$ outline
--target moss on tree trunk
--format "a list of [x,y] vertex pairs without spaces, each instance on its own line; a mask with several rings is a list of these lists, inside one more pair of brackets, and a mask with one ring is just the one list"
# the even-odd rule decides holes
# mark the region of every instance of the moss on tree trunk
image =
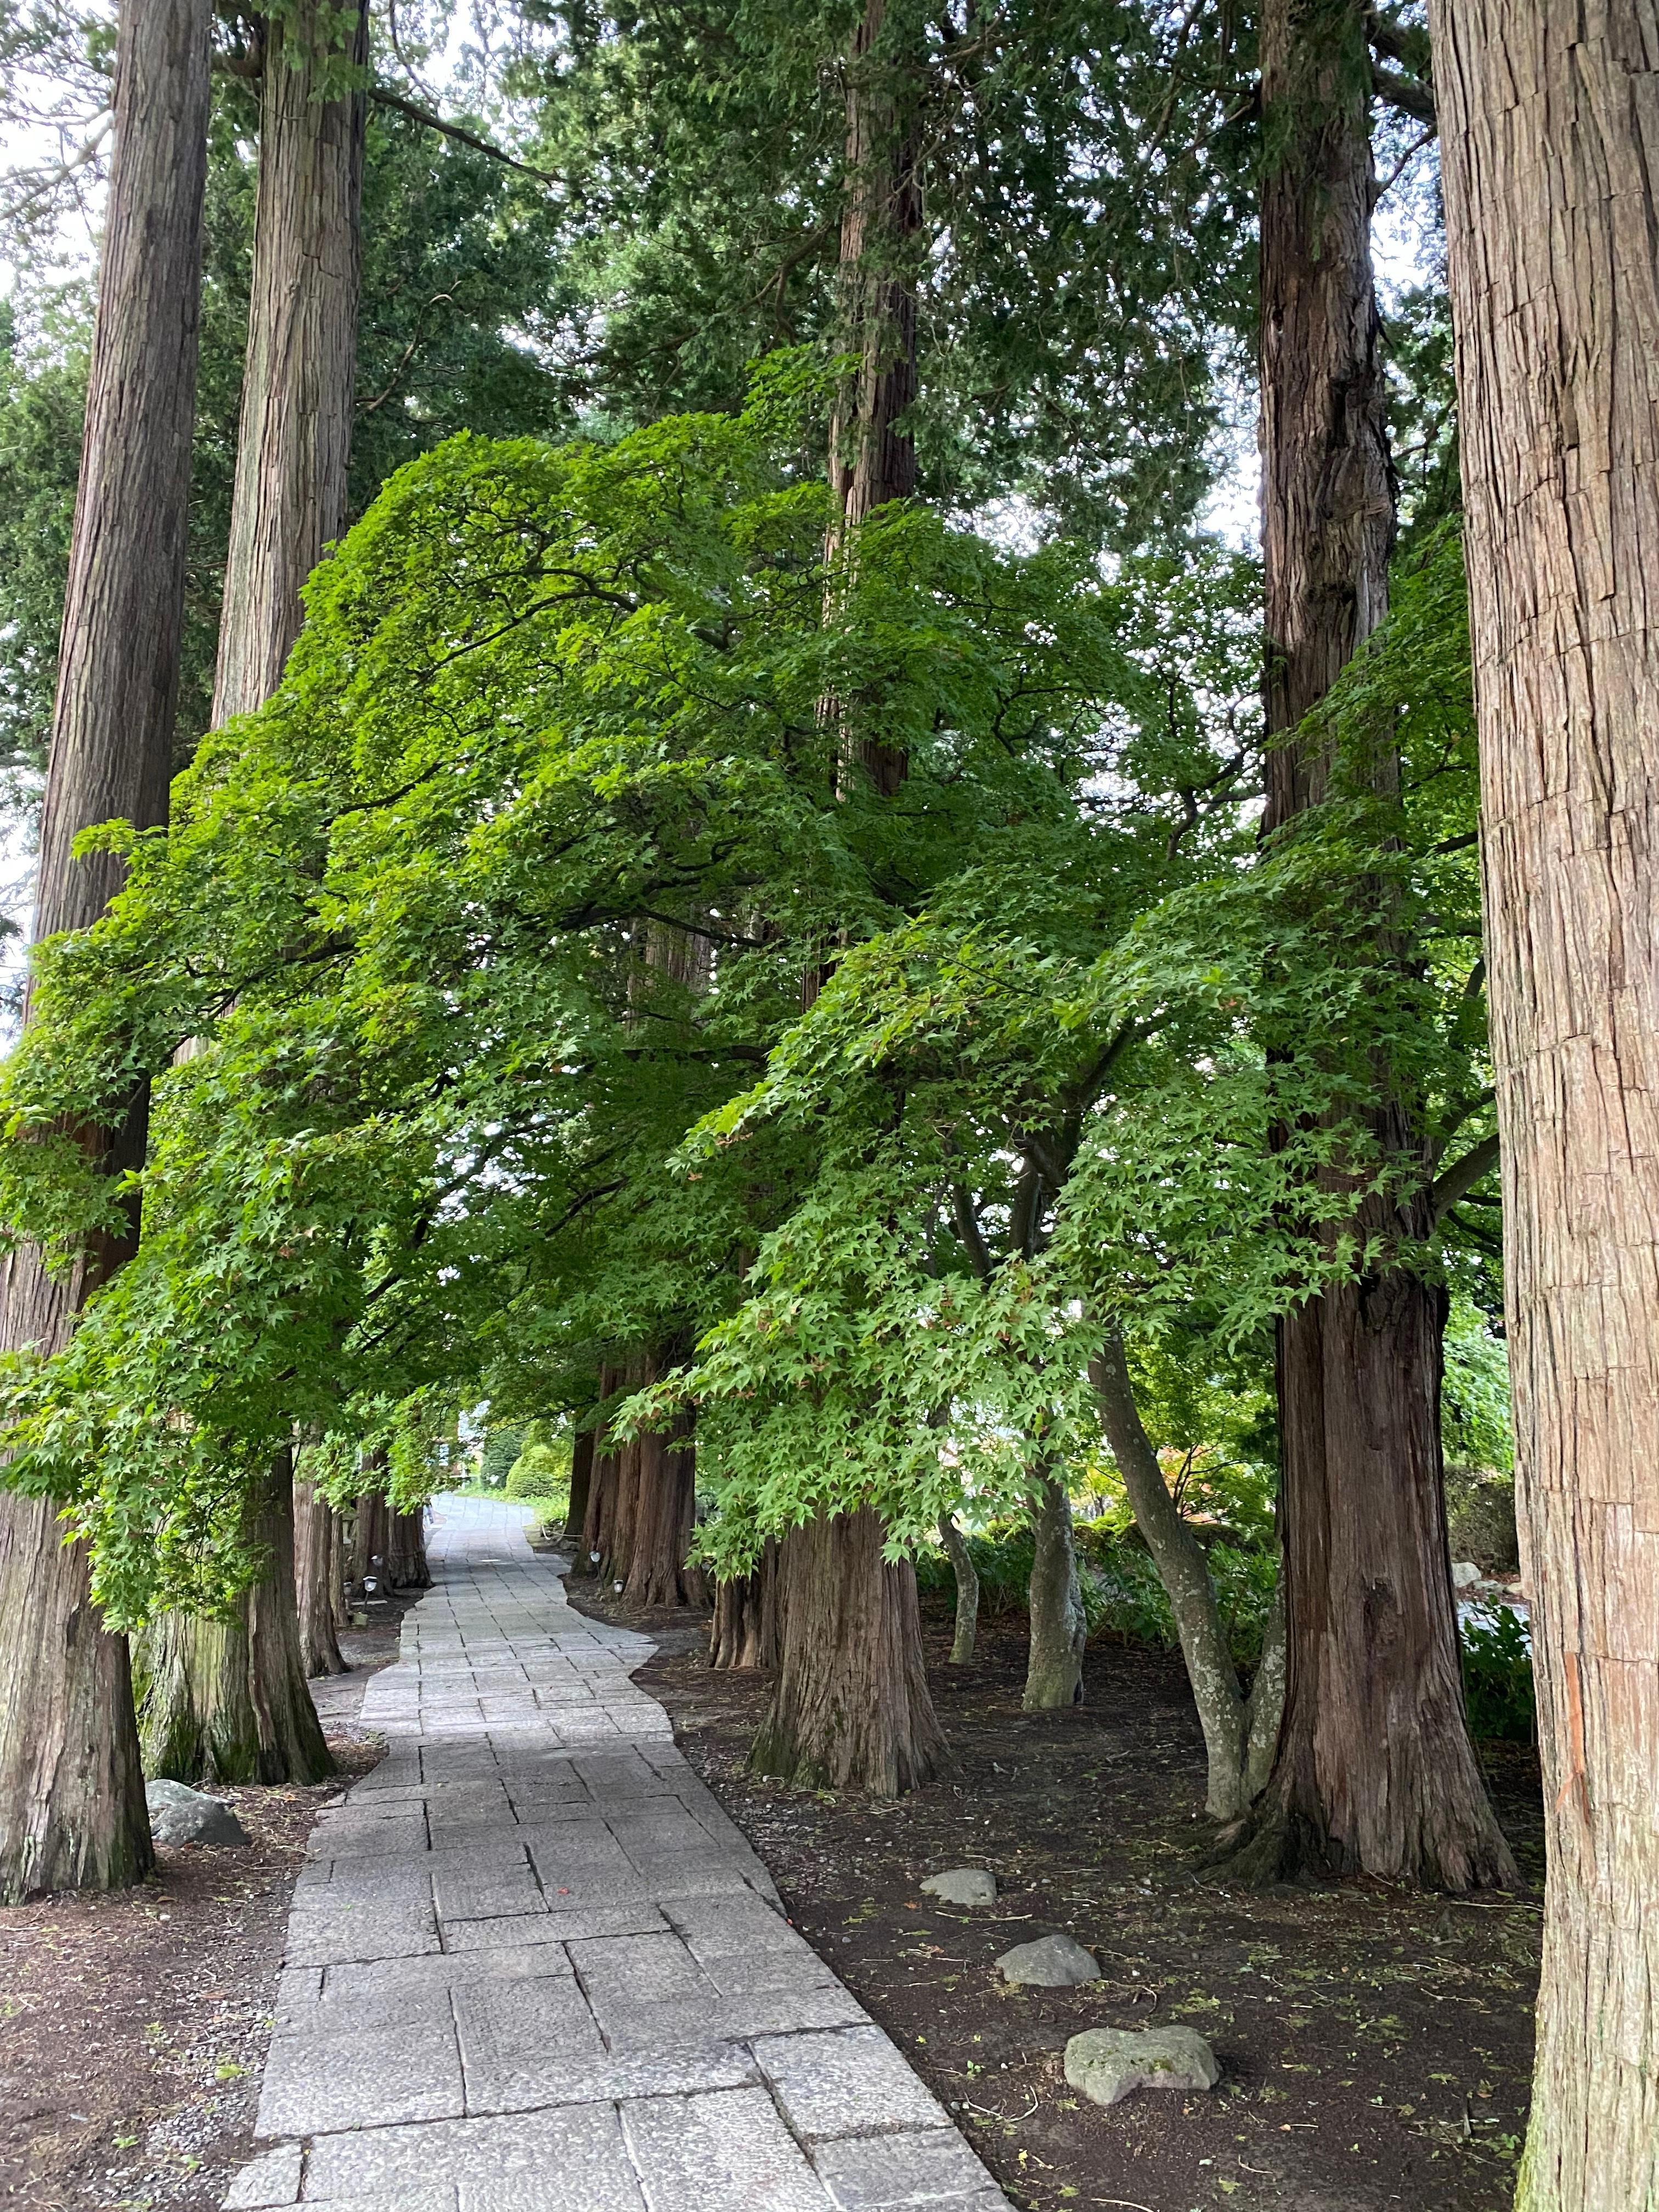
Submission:
[[285,1454],[275,1463],[256,1504],[248,1534],[251,1546],[264,1557],[263,1572],[224,1618],[165,1613],[144,1630],[134,1669],[141,1682],[137,1719],[146,1773],[189,1783],[314,1784],[333,1771],[303,1667],[295,1598],[292,1490]]

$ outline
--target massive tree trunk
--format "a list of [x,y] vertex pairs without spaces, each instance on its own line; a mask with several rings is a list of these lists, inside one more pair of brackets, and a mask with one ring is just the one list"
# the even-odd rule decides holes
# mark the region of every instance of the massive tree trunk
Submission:
[[[216,725],[261,706],[276,689],[302,620],[301,586],[344,523],[356,353],[364,96],[361,90],[321,95],[343,61],[358,64],[367,57],[367,0],[343,12],[304,0],[293,13],[264,17],[259,161],[248,332],[213,713]],[[241,1599],[240,1644],[211,1622],[160,1621],[150,1632],[155,1651],[169,1655],[150,1681],[146,1740],[168,1743],[209,1740],[192,1716],[234,1711],[240,1647],[253,1673],[247,1696],[259,1722],[258,1779],[298,1778],[322,1738],[312,1710],[308,1724],[287,1717],[295,1698],[287,1664],[301,1645],[291,1565],[293,1499],[280,1514],[268,1498],[257,1505],[263,1522],[285,1521],[288,1535],[270,1545],[265,1577]],[[241,1717],[213,1725],[234,1745],[246,1738]],[[288,1748],[297,1762],[292,1777],[279,1771]],[[311,1709],[303,1670],[298,1672],[299,1698]]]
[[[617,1455],[608,1540],[603,1549],[599,1572],[611,1585],[625,1586],[632,1566],[636,1528],[639,1523],[645,1438],[637,1436],[621,1443]],[[630,1357],[618,1377],[618,1387],[627,1396],[644,1387],[651,1374],[651,1362],[642,1355]]]
[[1082,1665],[1086,1634],[1069,1497],[1063,1480],[1039,1468],[1033,1516],[1034,1555],[1029,1589],[1028,1671],[1022,1705],[1028,1711],[1066,1707],[1083,1701]]
[[774,1670],[781,1659],[780,1547],[775,1539],[768,1539],[751,1573],[714,1584],[708,1663],[712,1668]]
[[[1439,1412],[1444,1298],[1439,1285],[1385,1260],[1373,1274],[1310,1299],[1280,1322],[1278,1366],[1287,1650],[1286,1704],[1274,1770],[1234,1871],[1267,1879],[1304,1863],[1457,1890],[1512,1879],[1514,1868],[1489,1806],[1467,1731],[1444,1523]],[[1261,368],[1268,732],[1283,739],[1297,728],[1384,612],[1395,507],[1370,246],[1369,58],[1362,0],[1267,0],[1261,23],[1262,100],[1270,158],[1261,197]],[[1328,795],[1335,765],[1327,745],[1287,741],[1268,752],[1268,835]],[[1376,1107],[1376,1135],[1387,1152],[1429,1164],[1425,1145],[1387,1095]],[[1409,1243],[1431,1229],[1426,1194],[1417,1206],[1365,1221],[1386,1243]],[[1385,745],[1372,772],[1386,779],[1394,765]]]
[[[891,1795],[926,1780],[943,1747],[923,1668],[914,1570],[880,1565],[881,1524],[870,1510],[826,1517],[790,1534],[782,1546],[779,1684],[751,1757],[761,1771],[830,1778],[830,1784]],[[829,463],[841,521],[830,550],[856,560],[856,532],[875,510],[915,489],[914,441],[899,423],[916,392],[914,267],[921,219],[915,133],[890,56],[881,52],[886,0],[869,0],[853,41],[847,78],[847,186],[840,249],[842,327],[859,362],[836,410]],[[907,770],[905,754],[861,728],[858,703],[825,700],[822,713],[842,730],[842,759],[856,763],[883,796],[896,793]],[[822,971],[810,969],[803,981],[803,1006],[813,1002]],[[860,1640],[857,1652],[839,1648],[845,1634]]]
[[[37,879],[36,938],[92,924],[121,882],[122,864],[106,854],[74,859],[70,846],[83,828],[117,817],[147,829],[166,821],[182,619],[188,489],[197,370],[211,13],[201,0],[125,0],[119,15],[113,100],[114,144]],[[141,1879],[152,1860],[125,1639],[108,1634],[91,1599],[86,1547],[63,1544],[53,1502],[0,1493],[0,1902],[65,1887],[113,1887]],[[86,1297],[130,1255],[137,1230],[129,1237],[94,1239],[67,1277],[49,1277],[38,1252],[21,1250],[6,1264],[0,1349],[60,1350]],[[86,1149],[112,1175],[143,1164],[147,1102],[138,1096],[118,1127],[81,1132]]]
[[787,1535],[781,1545],[781,1653],[777,1685],[750,1758],[753,1771],[805,1787],[857,1790],[889,1798],[921,1786],[935,1773],[945,1751],[927,1686],[915,1573],[910,1565],[884,1562],[882,1521],[867,1507],[852,1515],[816,1520]]
[[254,1501],[248,1534],[250,1544],[267,1555],[267,1571],[226,1618],[165,1613],[142,1633],[137,1663],[141,1685],[138,1713],[146,1772],[185,1782],[315,1784],[333,1770],[307,1686],[295,1610],[292,1474],[285,1455],[274,1463],[262,1495]]
[[[914,440],[902,422],[917,397],[915,270],[922,220],[915,118],[905,113],[890,56],[882,53],[887,0],[868,0],[849,55],[847,97],[846,196],[839,247],[840,322],[858,365],[841,388],[830,433],[830,477],[839,520],[829,550],[855,560],[859,528],[878,508],[914,495],[917,478]],[[897,793],[908,769],[904,752],[860,730],[855,708],[827,701],[825,717],[843,720],[847,752],[884,797]],[[808,1003],[817,986],[809,977]]]
[[574,1571],[582,1576],[599,1574],[611,1544],[620,1470],[619,1458],[605,1424],[604,1408],[623,1385],[623,1371],[613,1365],[604,1365],[599,1374],[600,1425],[596,1430],[592,1472],[586,1509],[584,1516],[580,1548]]
[[420,1507],[408,1512],[393,1508],[388,1510],[386,1566],[388,1582],[394,1589],[425,1589],[431,1587],[432,1578],[426,1552],[424,1510]]
[[578,1544],[585,1527],[594,1466],[595,1438],[592,1429],[578,1431],[573,1441],[572,1468],[568,1509],[563,1534],[568,1542]]
[[1264,1785],[1281,1717],[1284,1674],[1283,1608],[1276,1602],[1254,1686],[1247,1696],[1239,1680],[1203,1547],[1181,1516],[1141,1422],[1121,1340],[1113,1334],[1089,1369],[1101,1409],[1103,1431],[1126,1488],[1135,1521],[1170,1600],[1206,1745],[1207,1764],[1206,1811],[1214,1820],[1232,1823],[1246,1812]]
[[390,1507],[383,1492],[367,1490],[357,1496],[349,1548],[348,1578],[352,1589],[359,1591],[368,1580],[374,1580],[380,1595],[388,1588],[387,1556],[390,1542]]
[[214,706],[216,724],[260,706],[276,690],[302,620],[301,587],[346,519],[361,276],[360,210],[365,106],[362,90],[321,94],[344,61],[361,65],[368,53],[365,0],[343,10],[302,0],[292,11],[263,17],[264,50],[250,317]]
[[1564,21],[1531,0],[1462,0],[1431,9],[1441,109],[1480,744],[1486,937],[1504,1179],[1506,1278],[1523,1555],[1530,1591],[1549,1858],[1536,2069],[1517,2212],[1630,2212],[1659,2203],[1659,627],[1652,574],[1659,532],[1659,220],[1654,194],[1659,20],[1652,0],[1627,0]]
[[955,1583],[955,1608],[951,1663],[958,1665],[971,1662],[975,1649],[981,1582],[969,1546],[952,1515],[942,1516],[939,1524],[941,1540],[951,1561]]
[[302,1669],[308,1679],[341,1674],[349,1670],[338,1644],[343,1571],[339,1520],[327,1499],[309,1483],[297,1479],[294,1486],[295,1580],[299,1638]]
[[630,1602],[644,1606],[669,1607],[702,1604],[707,1597],[706,1580],[700,1570],[688,1564],[695,1515],[695,1449],[689,1417],[683,1417],[670,1434],[641,1436],[638,1515],[625,1595]]

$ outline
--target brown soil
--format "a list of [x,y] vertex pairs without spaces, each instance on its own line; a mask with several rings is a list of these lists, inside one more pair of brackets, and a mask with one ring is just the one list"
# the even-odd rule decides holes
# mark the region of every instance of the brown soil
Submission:
[[[929,1674],[957,1765],[951,1778],[894,1805],[792,1791],[748,1777],[743,1764],[768,1691],[764,1678],[707,1669],[705,1628],[681,1615],[632,1616],[578,1584],[580,1607],[659,1635],[659,1652],[635,1677],[667,1706],[684,1749],[771,1869],[792,1918],[950,2106],[1016,2205],[1048,2212],[1097,2205],[1139,2212],[1376,2211],[1392,2205],[1498,2212],[1510,2205],[1526,2111],[1538,1931],[1537,1897],[1449,1900],[1358,1883],[1244,1893],[1214,1887],[1197,1863],[1204,1838],[1200,1741],[1178,1657],[1108,1646],[1091,1650],[1084,1706],[1049,1715],[1021,1713],[1025,1641],[1010,1624],[987,1623],[974,1665],[950,1668],[948,1620],[929,1620]],[[1185,2099],[1146,2092],[1102,2111],[1067,2089],[1060,2062],[1067,2038],[1093,2026],[1140,2027],[1186,2022],[1211,2039],[1226,2071],[1217,2094]],[[1071,1933],[1098,1957],[1103,1981],[1076,1991],[1019,1990],[1000,1982],[992,1962],[1011,1945],[1058,1929]],[[1530,1881],[1542,1881],[1537,1766],[1530,1753],[1494,1745],[1487,1767],[1501,1817]],[[967,1913],[921,1895],[921,1876],[959,1864],[989,1866],[1001,1887],[994,1907]]]
[[368,1677],[394,1657],[400,1601],[375,1607],[370,1627],[342,1638],[353,1672],[312,1685],[338,1776],[318,1787],[213,1790],[232,1803],[251,1840],[247,1849],[189,1845],[158,1850],[158,1871],[137,1889],[109,1894],[67,1895],[0,1911],[0,2203],[36,2212],[95,2207],[105,2212],[217,2212],[234,2171],[247,2160],[292,1889],[316,1810],[383,1756],[384,1744],[356,1720]]

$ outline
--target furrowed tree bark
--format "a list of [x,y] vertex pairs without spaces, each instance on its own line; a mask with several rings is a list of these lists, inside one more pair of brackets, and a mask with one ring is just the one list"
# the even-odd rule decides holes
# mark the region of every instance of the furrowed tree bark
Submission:
[[[924,1672],[913,1568],[872,1568],[883,1540],[877,1516],[863,1510],[823,1518],[783,1540],[779,1601],[781,1608],[779,1682],[752,1755],[760,1771],[838,1777],[830,1784],[890,1795],[925,1781],[944,1748]],[[847,187],[840,247],[842,327],[860,364],[837,408],[830,440],[830,471],[840,515],[828,552],[856,560],[858,530],[878,508],[915,490],[915,451],[901,419],[916,394],[915,272],[921,219],[915,128],[902,110],[891,58],[881,52],[886,0],[868,0],[849,53],[847,82]],[[905,754],[860,726],[856,706],[826,699],[822,717],[842,728],[842,759],[856,763],[882,796],[894,796],[906,775]],[[803,1006],[813,1003],[823,972],[814,968],[803,978]],[[862,1638],[866,1650],[848,1655],[833,1639],[845,1632]],[[851,1707],[858,1695],[867,1702],[861,1717]]]
[[[1407,1268],[1387,1266],[1308,1301],[1279,1323],[1278,1368],[1287,1656],[1285,1706],[1273,1771],[1232,1872],[1270,1880],[1304,1863],[1456,1890],[1512,1881],[1515,1868],[1490,1808],[1467,1729],[1444,1522],[1439,1415],[1444,1291]],[[1269,738],[1293,733],[1384,613],[1395,505],[1370,245],[1369,60],[1361,0],[1267,0],[1261,34],[1264,128],[1271,154],[1261,196],[1263,533],[1268,639],[1267,704]],[[1268,836],[1330,794],[1336,764],[1326,746],[1289,741],[1268,750]],[[1375,1112],[1377,1139],[1396,1158],[1428,1154],[1396,1102],[1383,1096]],[[1365,1221],[1390,1242],[1410,1241],[1432,1228],[1426,1192],[1416,1206]],[[1375,773],[1395,772],[1386,748]]]
[[1523,1562],[1530,1590],[1548,1858],[1536,2066],[1517,2212],[1633,2212],[1659,2204],[1659,631],[1652,576],[1659,530],[1659,222],[1654,194],[1659,20],[1653,0],[1624,0],[1566,19],[1531,0],[1463,0],[1431,9],[1441,111],[1480,750],[1486,942],[1504,1188],[1506,1284]]
[[[639,1524],[645,1438],[639,1437],[623,1442],[618,1449],[608,1545],[605,1547],[599,1571],[602,1580],[615,1585],[625,1585],[632,1568],[636,1528]],[[647,1356],[635,1354],[624,1364],[618,1385],[626,1396],[643,1388],[652,1377],[653,1364]]]
[[[197,374],[211,14],[201,0],[126,0],[119,13],[113,98],[114,143],[37,877],[35,938],[92,924],[121,883],[122,864],[106,854],[76,860],[70,848],[83,828],[117,817],[148,830],[166,821],[181,633],[191,448]],[[85,1546],[63,1543],[53,1502],[0,1492],[0,1902],[68,1887],[114,1887],[140,1880],[152,1863],[125,1641],[106,1631],[92,1597]],[[137,1231],[93,1243],[65,1279],[48,1276],[39,1252],[21,1250],[6,1263],[0,1349],[60,1350],[86,1297],[131,1255]],[[111,1175],[143,1164],[148,1098],[138,1096],[118,1128],[83,1130],[81,1141]]]
[[263,17],[264,48],[250,317],[214,704],[215,724],[261,706],[276,690],[302,619],[301,587],[346,519],[361,278],[361,202],[365,94],[343,85],[344,72],[367,61],[368,20],[364,0],[344,12],[302,0],[290,12]]
[[1038,1470],[1032,1525],[1035,1542],[1029,1593],[1028,1672],[1022,1703],[1025,1711],[1061,1708],[1083,1701],[1082,1665],[1087,1632],[1081,1594],[1070,1502],[1063,1480]]
[[[856,559],[857,532],[871,514],[891,501],[912,497],[917,479],[914,440],[902,422],[918,395],[914,259],[923,224],[915,122],[901,113],[890,62],[880,55],[887,0],[869,0],[849,54],[847,100],[847,186],[839,252],[840,320],[858,357],[858,369],[842,386],[830,431],[830,478],[839,517],[829,552]],[[883,796],[895,796],[908,773],[904,752],[858,729],[854,715],[847,732],[848,752]],[[828,702],[828,717],[840,715],[840,707]]]
[[568,1542],[578,1544],[585,1527],[595,1458],[595,1438],[592,1429],[578,1431],[573,1441],[572,1470],[568,1510],[563,1534]]
[[[260,707],[276,688],[302,620],[301,586],[344,522],[356,351],[364,100],[343,77],[367,58],[367,0],[344,13],[304,0],[294,12],[264,17],[259,156],[249,322],[213,712],[216,725]],[[281,1584],[278,1561],[293,1554],[293,1499],[283,1508],[267,1496],[257,1509],[275,1532],[266,1577],[243,1597],[242,1644],[253,1669],[269,1662],[277,1673],[249,1688],[252,1710],[275,1716],[268,1742],[261,1738],[259,1780],[300,1779],[321,1730],[282,1721],[293,1700],[287,1653],[301,1644],[292,1576]],[[237,1671],[215,1624],[158,1623],[152,1634],[173,1658],[151,1682],[149,1735],[156,1742],[189,1740],[192,1713],[221,1709],[220,1682]],[[293,1778],[276,1771],[284,1744],[300,1762]],[[258,1633],[256,1621],[290,1615],[278,1632]],[[166,1697],[179,1707],[169,1718],[160,1709]]]
[[938,1771],[945,1752],[926,1683],[915,1577],[910,1564],[887,1565],[882,1556],[884,1536],[880,1517],[866,1507],[852,1515],[816,1519],[781,1540],[781,1648],[778,1681],[750,1758],[753,1771],[805,1787],[859,1790],[889,1799],[922,1785]]
[[670,1434],[641,1436],[638,1517],[625,1595],[629,1602],[654,1607],[695,1605],[705,1602],[707,1584],[702,1571],[688,1564],[695,1515],[695,1449],[689,1417],[682,1417]]
[[604,1365],[599,1375],[600,1419],[595,1432],[593,1470],[583,1526],[580,1552],[574,1571],[583,1576],[598,1575],[610,1546],[620,1469],[619,1458],[603,1413],[605,1407],[623,1386],[623,1370],[613,1365]]
[[[1247,1810],[1267,1779],[1267,1759],[1277,1737],[1283,1694],[1283,1612],[1278,1605],[1252,1692],[1246,1696],[1239,1680],[1203,1548],[1176,1507],[1140,1419],[1121,1339],[1109,1334],[1090,1369],[1108,1443],[1123,1480],[1136,1523],[1169,1596],[1206,1745],[1207,1765],[1206,1812],[1218,1822],[1236,1822]],[[1259,1748],[1253,1774],[1250,1754],[1253,1741]]]
[[714,1583],[708,1664],[714,1669],[776,1669],[781,1659],[781,1610],[778,1595],[780,1547],[775,1539],[768,1539],[751,1574]]
[[368,1490],[358,1495],[349,1556],[349,1579],[353,1589],[360,1589],[368,1578],[375,1580],[382,1591],[388,1586],[387,1554],[390,1540],[390,1508],[383,1493]]
[[387,1579],[392,1589],[430,1589],[432,1579],[426,1553],[424,1510],[418,1509],[409,1512],[390,1508],[387,1514]]
[[146,1772],[185,1782],[315,1784],[333,1770],[307,1681],[294,1597],[293,1480],[286,1454],[273,1466],[262,1493],[254,1502],[248,1540],[267,1554],[267,1570],[227,1618],[165,1613],[143,1632],[137,1662],[141,1681],[138,1716]]
[[345,1536],[345,1523],[340,1513],[331,1507],[329,1524],[330,1545],[330,1561],[328,1583],[331,1617],[336,1634],[351,1625],[351,1611],[347,1595],[349,1567]]
[[981,1583],[969,1546],[952,1515],[942,1515],[939,1525],[940,1539],[951,1564],[956,1593],[951,1664],[969,1664],[975,1654]]
[[342,1602],[335,1586],[341,1559],[338,1520],[328,1501],[309,1483],[297,1479],[294,1486],[296,1605],[301,1664],[307,1679],[337,1675],[349,1670],[339,1647],[337,1634]]

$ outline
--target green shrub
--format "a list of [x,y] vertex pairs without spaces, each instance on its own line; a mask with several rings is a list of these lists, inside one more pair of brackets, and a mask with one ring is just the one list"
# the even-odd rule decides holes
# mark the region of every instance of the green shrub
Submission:
[[1535,1742],[1536,1739],[1535,1694],[1528,1626],[1513,1607],[1499,1605],[1463,1616],[1460,1622],[1464,1686],[1471,1734],[1477,1739]]
[[510,1499],[540,1502],[568,1497],[569,1453],[544,1443],[533,1443],[527,1446],[514,1463],[506,1479],[506,1496]]
[[[1111,1635],[1127,1643],[1172,1650],[1178,1640],[1173,1614],[1155,1565],[1135,1530],[1109,1516],[1077,1525],[1080,1589],[1089,1635]],[[1253,1667],[1260,1655],[1263,1631],[1276,1584],[1277,1562],[1273,1553],[1217,1542],[1209,1552],[1210,1565],[1235,1657],[1243,1667]],[[966,1541],[981,1581],[981,1610],[991,1617],[1024,1611],[1027,1606],[1035,1542],[1030,1524],[1000,1520]],[[930,1549],[918,1557],[915,1573],[921,1589],[949,1595],[955,1580],[945,1553]]]
[[[1006,1519],[992,1522],[984,1532],[966,1536],[967,1546],[980,1578],[981,1613],[992,1616],[1024,1610],[1028,1601],[1030,1577],[1034,1557],[1034,1540],[1029,1523]],[[925,1590],[947,1594],[954,1592],[954,1578],[949,1560],[941,1549],[930,1549],[918,1556],[915,1565],[919,1585]]]

